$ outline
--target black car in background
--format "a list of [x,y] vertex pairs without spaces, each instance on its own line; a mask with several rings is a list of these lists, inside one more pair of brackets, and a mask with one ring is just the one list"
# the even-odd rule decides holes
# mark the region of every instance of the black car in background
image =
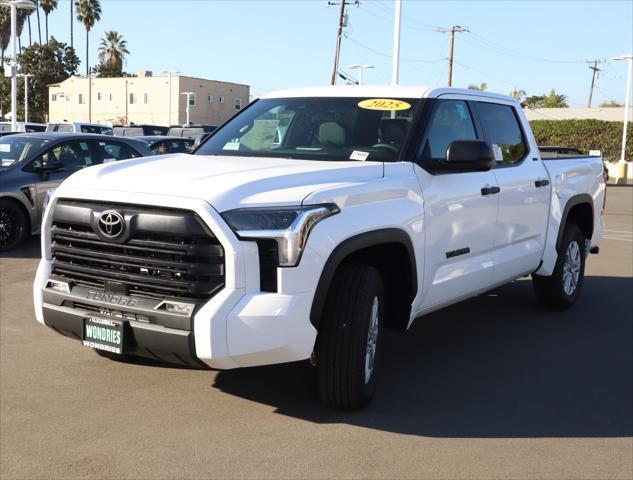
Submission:
[[64,180],[77,171],[100,163],[154,155],[145,142],[129,138],[93,134],[71,133],[43,133],[12,134],[0,137],[0,252],[9,250],[19,245],[28,235],[39,232],[48,192],[58,187]]
[[114,135],[119,136],[131,137],[146,136],[167,135],[169,128],[165,126],[149,125],[130,125],[128,126],[117,126],[113,127]]
[[170,128],[167,134],[169,136],[184,137],[194,139],[197,135],[205,133],[209,133],[214,132],[217,128],[217,126],[205,125],[190,125],[186,126],[174,126]]
[[161,155],[175,153],[191,153],[194,146],[194,140],[189,138],[180,137],[158,136],[140,136],[135,138],[147,143],[150,150],[157,155]]

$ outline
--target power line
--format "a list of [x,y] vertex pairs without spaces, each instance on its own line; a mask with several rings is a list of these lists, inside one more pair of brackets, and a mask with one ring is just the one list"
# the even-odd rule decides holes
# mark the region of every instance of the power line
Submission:
[[[344,34],[344,37],[348,40],[380,56],[387,58],[392,58],[392,55],[379,51],[360,42],[351,37],[349,34]],[[400,61],[403,61],[417,63],[431,63],[442,62],[448,59],[446,57],[442,58],[432,59],[424,59],[402,58],[401,56]]]
[[458,25],[455,25],[449,28],[438,28],[437,31],[441,33],[450,33],[450,44],[449,57],[448,80],[448,87],[452,86],[453,60],[454,62],[454,43],[455,33],[470,32],[467,28],[462,27]]

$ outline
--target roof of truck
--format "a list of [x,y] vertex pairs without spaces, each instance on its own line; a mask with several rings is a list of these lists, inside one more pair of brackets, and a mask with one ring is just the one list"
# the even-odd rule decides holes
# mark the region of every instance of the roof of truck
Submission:
[[449,87],[434,87],[418,85],[340,85],[328,86],[306,87],[276,91],[265,94],[260,98],[283,98],[306,97],[369,97],[380,98],[384,97],[391,98],[427,98],[450,94],[460,94],[492,98],[508,101],[517,101],[511,97],[499,94],[477,90],[464,89]]

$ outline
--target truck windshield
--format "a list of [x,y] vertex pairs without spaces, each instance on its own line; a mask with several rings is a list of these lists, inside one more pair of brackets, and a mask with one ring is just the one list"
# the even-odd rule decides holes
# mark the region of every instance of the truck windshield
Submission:
[[10,135],[0,138],[0,167],[9,167],[17,163],[32,157],[32,153],[40,150],[42,146],[49,142],[51,140],[40,138],[25,137],[20,135]]
[[259,100],[231,120],[199,147],[195,154],[208,155],[253,156],[332,161],[397,161],[416,112],[420,105],[420,99],[330,97],[326,98],[279,98]]

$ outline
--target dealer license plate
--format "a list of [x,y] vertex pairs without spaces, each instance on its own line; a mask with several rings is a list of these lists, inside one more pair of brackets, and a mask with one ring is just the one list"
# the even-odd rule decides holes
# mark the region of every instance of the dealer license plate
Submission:
[[123,354],[123,344],[124,322],[115,320],[97,317],[88,317],[84,319],[84,326],[83,345],[92,348],[107,351],[118,354]]

